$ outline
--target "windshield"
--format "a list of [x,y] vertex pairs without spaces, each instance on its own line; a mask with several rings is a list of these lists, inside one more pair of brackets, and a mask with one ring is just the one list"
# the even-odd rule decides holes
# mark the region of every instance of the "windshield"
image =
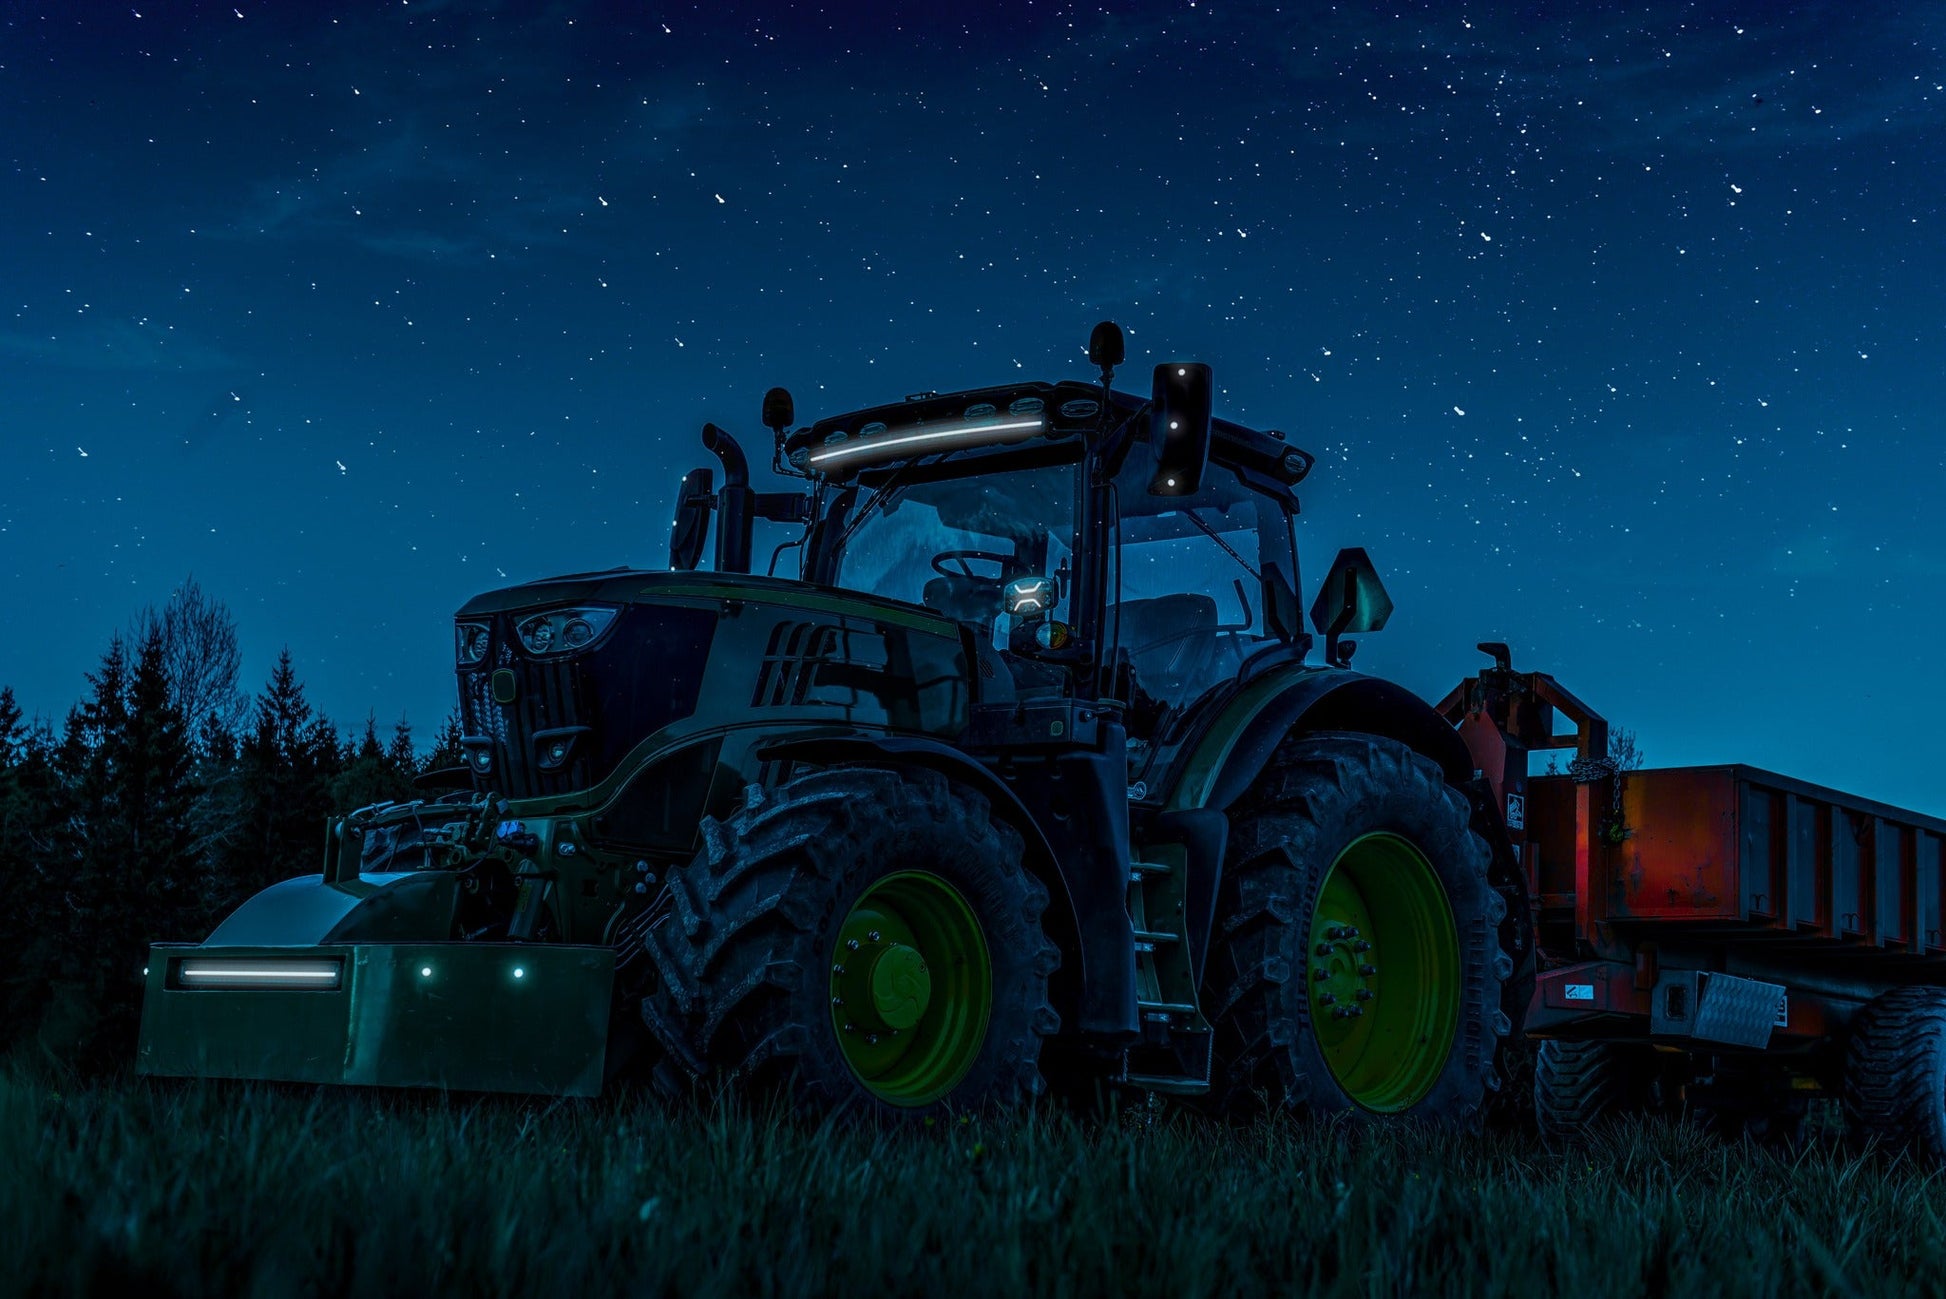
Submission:
[[[1293,606],[1296,577],[1295,552],[1288,512],[1279,501],[1246,485],[1233,470],[1211,461],[1199,492],[1187,497],[1152,497],[1146,489],[1155,472],[1152,455],[1145,444],[1134,450],[1116,478],[1119,519],[1116,581],[1107,632],[1128,656],[1131,674],[1151,714],[1179,707],[1235,672],[1250,654],[1284,634],[1266,609]],[[1142,706],[1132,709],[1131,730],[1137,730]]]
[[928,481],[895,481],[857,505],[837,559],[835,582],[845,587],[926,606],[974,628],[976,643],[1005,644],[1002,589],[1009,580],[1029,575],[1057,577],[1054,617],[1061,617],[1070,596],[1077,465],[1057,464]]

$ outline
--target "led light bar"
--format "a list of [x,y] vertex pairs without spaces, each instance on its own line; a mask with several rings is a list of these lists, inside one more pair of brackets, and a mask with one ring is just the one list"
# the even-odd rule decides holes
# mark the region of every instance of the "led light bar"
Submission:
[[856,439],[810,452],[807,462],[812,469],[827,470],[850,462],[885,458],[922,451],[937,451],[1019,441],[1046,430],[1044,417],[996,422],[982,421],[956,422]]
[[286,960],[274,958],[251,957],[233,959],[185,958],[177,968],[178,984],[185,989],[206,988],[239,988],[250,989],[295,988],[334,989],[341,983],[342,963],[337,960]]

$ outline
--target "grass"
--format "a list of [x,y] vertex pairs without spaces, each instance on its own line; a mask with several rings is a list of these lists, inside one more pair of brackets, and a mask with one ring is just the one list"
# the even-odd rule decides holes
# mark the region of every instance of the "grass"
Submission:
[[71,1088],[0,1069],[0,1290],[26,1294],[707,1295],[915,1294],[1202,1295],[1749,1295],[1937,1292],[1946,1273],[1946,1182],[1899,1163],[1824,1148],[1787,1160],[1666,1125],[1615,1126],[1573,1154],[1550,1154],[1526,1138],[1320,1127],[1285,1120],[1232,1128],[1173,1113],[1147,1126],[1036,1113],[1010,1122],[956,1122],[891,1133],[783,1122],[733,1106],[671,1111],[641,1097],[582,1104],[130,1082]]

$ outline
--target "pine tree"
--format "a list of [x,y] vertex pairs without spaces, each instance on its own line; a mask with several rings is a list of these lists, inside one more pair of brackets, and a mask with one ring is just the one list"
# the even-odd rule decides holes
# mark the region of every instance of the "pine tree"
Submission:
[[374,717],[368,715],[366,729],[354,755],[332,782],[331,792],[335,811],[344,812],[380,803],[406,801],[411,795],[410,770],[401,771],[395,764],[389,752],[379,744]]
[[448,715],[435,738],[434,746],[425,759],[422,771],[429,772],[465,766],[467,761],[462,741],[463,733],[459,715],[456,711]]
[[392,771],[401,779],[409,783],[418,770],[417,757],[410,723],[402,713],[394,727],[392,739],[386,751],[386,760]]
[[239,832],[228,847],[219,888],[228,907],[279,880],[319,871],[325,821],[333,809],[332,781],[344,767],[334,726],[310,707],[286,649],[281,655],[265,690],[257,699],[254,726],[242,742],[238,758],[242,809]]
[[95,694],[71,715],[59,762],[76,795],[62,835],[66,848],[60,907],[52,923],[60,954],[43,1040],[61,1055],[87,1066],[124,1062],[132,1053],[148,944],[160,938],[182,938],[199,920],[202,900],[196,884],[190,825],[192,756],[180,712],[171,701],[162,634],[152,628],[142,641],[132,672],[119,637],[112,644],[99,673],[89,676]]

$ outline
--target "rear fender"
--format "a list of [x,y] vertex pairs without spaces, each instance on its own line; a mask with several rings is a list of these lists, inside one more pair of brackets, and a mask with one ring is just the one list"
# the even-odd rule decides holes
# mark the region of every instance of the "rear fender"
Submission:
[[[788,761],[820,765],[909,765],[933,769],[984,794],[994,815],[1016,829],[1024,840],[1026,869],[1046,886],[1051,901],[1043,921],[1049,937],[1062,951],[1063,968],[1056,977],[1056,1005],[1066,1029],[1089,1027],[1081,1001],[1100,996],[1103,986],[1128,984],[1132,967],[1132,940],[1119,894],[1110,913],[1123,919],[1119,932],[1096,933],[1080,926],[1076,897],[1087,892],[1085,879],[1079,891],[1068,880],[1065,864],[1026,805],[1000,777],[964,753],[940,741],[918,737],[853,734],[789,739],[759,747],[756,756],[765,761]],[[1133,992],[1129,984],[1127,1018],[1132,1022]],[[1099,1016],[1120,1025],[1121,1015]]]
[[1397,684],[1354,672],[1312,667],[1277,672],[1257,679],[1211,716],[1200,733],[1184,744],[1177,769],[1169,774],[1168,810],[1202,807],[1224,812],[1254,784],[1283,740],[1294,734],[1324,731],[1358,732],[1394,739],[1438,763],[1453,786],[1463,788],[1474,773],[1471,757],[1456,731],[1427,703]]
[[1508,905],[1502,928],[1503,948],[1517,958],[1503,1007],[1518,1033],[1533,984],[1535,961],[1530,902],[1524,874],[1488,782],[1477,778],[1472,758],[1458,731],[1424,700],[1392,682],[1336,668],[1295,667],[1258,678],[1212,715],[1201,732],[1183,746],[1185,756],[1171,773],[1166,808],[1171,812],[1202,808],[1224,813],[1257,782],[1280,744],[1289,736],[1312,732],[1355,732],[1393,739],[1439,764],[1449,784],[1466,796],[1472,811],[1472,826],[1492,850],[1488,880]]

